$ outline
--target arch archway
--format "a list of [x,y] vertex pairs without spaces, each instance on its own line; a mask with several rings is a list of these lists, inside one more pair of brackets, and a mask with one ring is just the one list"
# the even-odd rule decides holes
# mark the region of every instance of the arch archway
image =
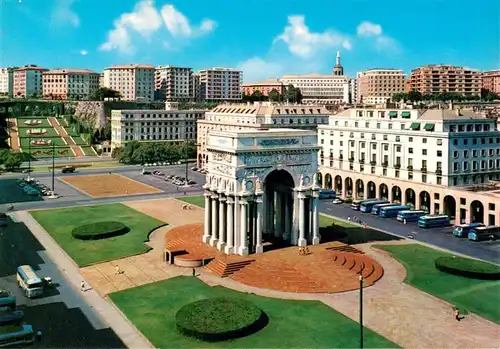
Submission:
[[357,199],[363,199],[364,197],[364,183],[361,179],[357,179],[356,181],[356,185]]
[[387,185],[382,183],[379,187],[380,197],[381,199],[388,200],[389,198],[389,192],[388,187]]
[[415,209],[415,205],[416,201],[415,192],[413,189],[409,188],[405,191],[405,195],[406,205],[412,209]]
[[334,188],[337,193],[338,194],[342,195],[343,186],[342,177],[338,175],[336,175],[334,181]]
[[455,218],[456,212],[456,201],[454,197],[450,195],[446,195],[443,200],[443,213],[449,216],[451,220],[452,219]]
[[324,184],[326,189],[332,189],[332,178],[331,174],[327,173],[328,174],[325,174]]
[[420,206],[418,209],[428,212],[430,212],[430,195],[427,191],[423,191],[419,193],[420,199]]
[[347,196],[350,197],[354,196],[353,195],[353,182],[351,178],[350,177],[346,177],[348,178],[345,178],[345,187],[347,192]]
[[391,190],[391,195],[392,199],[389,201],[396,203],[401,203],[402,194],[401,189],[399,186],[393,186]]
[[484,223],[484,208],[482,202],[478,201],[479,200],[475,200],[471,202],[470,207],[470,223],[475,222]]
[[372,181],[370,181],[367,183],[368,195],[367,199],[376,198],[376,186],[374,182]]
[[321,189],[323,186],[323,176],[321,172],[318,172],[317,175],[317,184]]

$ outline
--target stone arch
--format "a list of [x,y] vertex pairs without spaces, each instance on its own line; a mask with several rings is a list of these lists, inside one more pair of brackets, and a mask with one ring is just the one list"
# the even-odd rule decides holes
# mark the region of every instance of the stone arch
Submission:
[[391,200],[389,201],[396,203],[401,203],[402,201],[402,192],[400,187],[396,185],[394,185],[391,189]]
[[381,199],[388,200],[389,198],[389,190],[387,185],[383,183],[379,185],[379,195]]
[[323,177],[321,172],[318,172],[317,175],[317,183],[316,183],[321,189],[323,186]]
[[470,222],[477,222],[484,223],[484,206],[481,201],[475,200],[471,202],[470,207]]
[[431,198],[429,192],[425,191],[421,191],[419,195],[420,202],[420,206],[418,209],[428,212],[430,212],[430,207],[431,203],[430,198]]
[[342,195],[343,186],[342,177],[340,175],[336,175],[334,179],[334,188],[337,193],[338,194]]
[[447,215],[452,219],[455,218],[456,208],[456,201],[454,197],[450,195],[446,195],[443,200],[443,213]]
[[326,189],[332,189],[332,178],[331,174],[327,173],[325,176],[325,181],[324,185]]
[[361,199],[364,198],[364,191],[365,187],[364,183],[361,179],[357,179],[356,182],[356,188],[355,192],[357,193],[357,199]]
[[416,196],[415,192],[412,188],[408,188],[405,192],[405,199],[406,205],[410,207],[411,209],[415,209],[416,205]]
[[366,199],[376,198],[377,197],[376,192],[376,185],[373,181],[369,181],[367,184],[367,190],[368,196]]
[[345,181],[345,189],[347,193],[347,197],[353,197],[353,191],[354,189],[353,182],[352,178],[348,177],[346,177],[344,181]]

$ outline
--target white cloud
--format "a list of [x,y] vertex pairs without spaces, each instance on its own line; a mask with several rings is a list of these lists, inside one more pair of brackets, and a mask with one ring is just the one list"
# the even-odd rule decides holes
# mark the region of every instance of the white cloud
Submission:
[[76,0],[56,0],[51,14],[51,19],[54,24],[59,25],[66,25],[68,24],[74,27],[78,27],[80,24],[80,19],[78,15],[72,8],[72,7]]
[[84,56],[88,55],[88,51],[84,49],[80,51],[79,50],[80,55]]
[[358,25],[357,30],[357,36],[361,38],[366,38],[373,39],[374,44],[376,49],[380,51],[384,50],[399,51],[399,45],[397,41],[391,37],[384,34],[382,26],[369,21],[363,21]]
[[160,10],[155,7],[154,1],[150,0],[142,0],[136,4],[132,12],[122,14],[114,23],[114,28],[108,32],[108,36],[107,41],[100,46],[100,50],[107,51],[117,50],[122,53],[133,53],[135,49],[132,42],[132,34],[137,33],[144,38],[149,40],[153,34],[157,34],[163,27],[174,38],[193,38],[207,33],[216,29],[216,22],[210,19],[203,20],[199,27],[193,27],[190,23],[188,18],[171,4],[166,4]]
[[284,73],[283,64],[265,60],[259,57],[253,57],[239,64],[238,64],[237,68],[243,71],[243,76],[245,81],[250,81],[254,82],[270,78],[276,78]]
[[378,36],[382,34],[382,29],[381,25],[373,23],[368,21],[363,21],[365,22],[360,23],[357,28],[357,35],[361,37],[365,37]]
[[352,46],[348,36],[333,30],[328,30],[319,33],[311,32],[305,22],[305,17],[302,15],[288,16],[288,25],[285,27],[283,32],[275,38],[274,43],[282,41],[288,45],[288,48],[291,53],[303,59],[308,59],[314,56],[318,51],[328,49],[342,47],[347,50],[351,50]]

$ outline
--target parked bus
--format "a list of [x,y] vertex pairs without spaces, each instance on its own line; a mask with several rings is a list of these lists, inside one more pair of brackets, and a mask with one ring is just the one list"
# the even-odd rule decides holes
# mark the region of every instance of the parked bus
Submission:
[[400,205],[396,206],[384,207],[380,209],[379,216],[385,218],[397,217],[398,213],[401,211],[405,210],[409,210],[409,207],[405,205]]
[[360,206],[360,211],[362,212],[369,213],[371,212],[373,207],[378,204],[384,204],[391,203],[387,200],[383,200],[373,199],[367,202],[363,202]]
[[336,193],[334,190],[328,189],[323,189],[319,191],[319,199],[335,199],[336,197]]
[[377,215],[380,213],[380,209],[384,207],[400,206],[399,205],[401,204],[393,203],[387,203],[385,204],[377,204],[372,207],[372,209],[371,213]]
[[482,227],[477,227],[472,229],[468,234],[468,239],[472,241],[476,241],[495,240],[499,238],[500,238],[500,227],[496,226],[480,226]]
[[450,223],[450,219],[448,215],[444,215],[437,214],[433,215],[425,215],[420,217],[418,221],[418,226],[421,228],[426,228],[441,227],[448,226],[452,223]]
[[408,222],[413,222],[418,221],[418,219],[422,216],[426,215],[426,212],[421,210],[405,210],[403,211],[399,211],[397,215],[397,220],[405,223]]
[[9,325],[20,326],[24,317],[24,312],[21,310],[14,310],[16,311],[5,313],[0,313],[0,326],[5,326]]
[[0,326],[0,348],[9,348],[17,346],[24,347],[27,345],[34,343],[35,336],[31,325],[25,325],[21,326]]
[[351,206],[352,209],[355,210],[360,210],[361,204],[371,201],[375,200],[379,200],[377,199],[370,199],[366,200],[356,200],[352,201]]
[[482,223],[469,223],[471,224],[466,224],[456,225],[453,230],[453,235],[457,237],[468,237],[469,232],[473,229],[475,228],[484,226],[484,224]]
[[24,290],[26,297],[31,298],[39,296],[43,294],[43,282],[41,278],[39,278],[31,266],[27,265],[17,267],[17,275],[16,277],[18,285]]
[[9,312],[14,311],[16,308],[16,298],[11,296],[7,296],[7,297],[0,298],[0,313]]

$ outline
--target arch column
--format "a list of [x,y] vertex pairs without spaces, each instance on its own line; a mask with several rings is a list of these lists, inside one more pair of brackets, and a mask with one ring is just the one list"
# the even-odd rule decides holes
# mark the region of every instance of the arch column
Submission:
[[306,213],[305,208],[305,201],[306,197],[304,193],[302,192],[298,192],[299,210],[298,209],[299,219],[299,233],[298,246],[305,246],[307,245],[307,241],[305,238],[305,232],[306,228],[305,223],[305,217]]
[[415,193],[415,210],[420,210],[421,204],[420,193]]
[[380,194],[381,196],[380,190],[380,186],[374,183],[375,189],[375,198],[379,198],[379,199],[381,198]]
[[218,239],[217,234],[218,234],[217,215],[217,211],[218,195],[215,194],[211,196],[211,227],[212,232],[210,241],[210,245],[214,247],[216,247]]
[[242,197],[240,200],[240,241],[239,254],[243,256],[247,256],[249,253],[247,235],[247,229],[248,219],[247,215],[248,203],[245,198]]
[[219,199],[219,229],[218,234],[219,232],[219,239],[217,244],[217,248],[221,251],[223,251],[225,247],[226,235],[225,237],[226,229],[226,220],[225,203],[226,199],[221,195]]
[[205,244],[210,242],[211,234],[211,201],[210,203],[211,197],[211,193],[207,191],[207,192],[204,193],[205,198],[205,202],[204,223],[204,232],[202,240]]
[[312,204],[313,208],[312,213],[312,231],[313,235],[312,242],[313,245],[316,245],[320,243],[319,224],[319,194],[318,190],[313,192],[312,200]]
[[291,239],[292,231],[291,232],[292,226],[291,228],[292,218],[292,208],[293,202],[289,196],[288,193],[285,197],[285,233],[283,238],[288,241]]
[[227,232],[227,243],[225,247],[225,253],[227,254],[231,254],[233,253],[234,243],[234,199],[231,197],[227,197],[226,205],[227,228],[226,226]]
[[282,193],[278,191],[273,192],[275,193],[275,236],[278,237],[282,237],[283,233],[283,197]]
[[255,253],[263,253],[262,237],[263,215],[263,203],[262,196],[258,196],[256,200],[257,217],[256,220],[256,234],[255,249]]

